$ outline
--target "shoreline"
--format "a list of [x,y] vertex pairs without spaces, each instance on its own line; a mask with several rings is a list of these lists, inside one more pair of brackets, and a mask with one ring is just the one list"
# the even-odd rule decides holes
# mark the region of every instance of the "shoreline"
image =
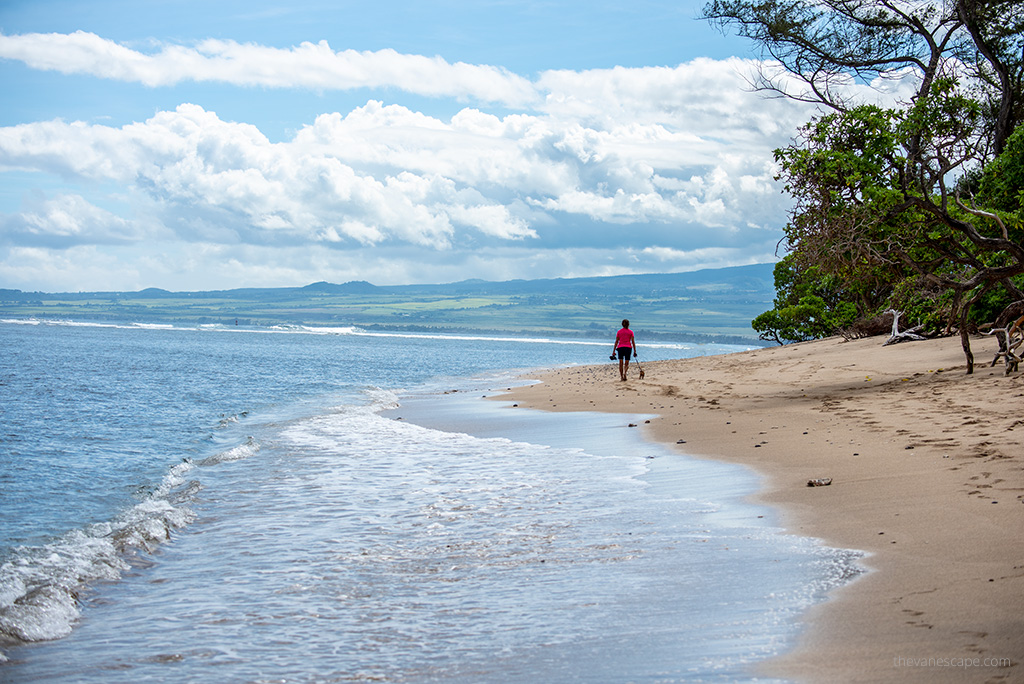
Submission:
[[[684,642],[697,642],[709,633],[709,643],[727,643],[723,652],[692,652],[659,661],[659,681],[688,681],[698,671],[709,674],[718,670],[701,671],[699,663],[725,657],[716,667],[734,667],[734,681],[792,681],[760,672],[762,663],[791,649],[802,632],[802,613],[822,601],[828,592],[862,573],[859,551],[829,547],[803,534],[787,540],[778,508],[754,500],[761,486],[762,475],[744,464],[691,456],[637,428],[657,419],[657,414],[598,411],[555,412],[516,406],[508,400],[509,384],[544,371],[537,369],[495,383],[492,379],[439,392],[436,388],[404,394],[397,405],[380,412],[382,416],[442,432],[527,443],[566,452],[584,451],[588,459],[633,461],[615,476],[642,483],[643,498],[658,502],[653,518],[639,526],[652,525],[654,519],[668,520],[673,541],[666,548],[695,544],[694,552],[683,551],[671,565],[664,566],[658,586],[667,594],[654,613],[667,611],[663,602],[685,601],[690,607],[678,611],[679,623],[671,622],[650,635],[651,640],[675,634]],[[708,576],[701,584],[701,599],[689,599],[690,585],[684,590],[669,589],[663,577],[676,575],[683,584],[698,576]],[[739,612],[749,614],[753,605],[771,624],[736,617],[727,606],[744,606]],[[709,604],[719,606],[711,619],[697,608],[710,592],[718,597]],[[730,639],[722,640],[720,631],[729,624],[736,630]],[[706,633],[691,620],[704,616]],[[649,650],[652,642],[642,633],[636,633]],[[745,569],[751,563],[764,571],[752,574]],[[743,653],[737,661],[721,654]],[[655,606],[644,605],[638,615]],[[644,557],[656,547],[639,552]]]
[[[590,411],[658,415],[644,428],[650,438],[695,457],[742,463],[762,475],[763,489],[752,499],[775,507],[788,533],[818,538],[829,546],[866,551],[861,563],[870,570],[809,611],[795,649],[760,666],[761,675],[804,681],[999,682],[1019,680],[1024,654],[1024,553],[1018,541],[1024,525],[1023,373],[1004,377],[1002,366],[986,366],[996,342],[985,337],[975,340],[976,372],[968,377],[958,337],[882,346],[882,337],[844,342],[837,338],[723,355],[644,363],[645,380],[638,380],[634,364],[628,382],[621,382],[613,364],[559,369],[528,376],[541,382],[512,389],[495,398],[546,411]],[[830,486],[807,487],[814,478],[832,478]]]

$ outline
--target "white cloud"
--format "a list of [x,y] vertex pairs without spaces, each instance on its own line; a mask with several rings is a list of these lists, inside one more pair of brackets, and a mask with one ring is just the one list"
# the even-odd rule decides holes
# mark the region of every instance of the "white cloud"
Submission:
[[40,193],[32,193],[26,199],[21,211],[11,215],[0,215],[0,228],[5,242],[59,249],[81,244],[123,244],[136,242],[146,237],[147,233],[140,225],[91,204],[79,195],[60,194],[49,200]]
[[362,88],[396,87],[410,93],[433,97],[470,98],[513,106],[528,104],[537,95],[527,79],[499,67],[448,62],[440,57],[402,54],[390,49],[360,52],[352,50],[334,51],[325,40],[285,49],[223,40],[204,40],[192,46],[163,45],[153,54],[143,53],[92,33],[77,31],[70,34],[42,34],[0,35],[0,57],[22,61],[31,68],[70,74],[87,74],[103,78],[140,83],[150,87],[172,86],[184,81],[229,83],[234,85],[279,88],[303,88],[322,91]]
[[[123,259],[119,255],[95,245],[81,245],[59,250],[36,247],[16,246],[6,249],[0,243],[0,282],[28,291],[70,292],[87,290],[92,291],[132,290],[143,289],[135,285],[143,280],[138,261],[134,259]],[[145,278],[152,282],[152,274],[147,272]]]
[[[238,86],[312,90],[320,92],[364,88],[393,88],[416,95],[471,100],[514,108],[528,108],[585,122],[660,121],[672,116],[702,130],[742,129],[757,135],[774,136],[789,129],[789,116],[779,116],[782,111],[801,109],[786,99],[761,99],[762,107],[749,107],[748,87],[761,62],[733,57],[722,61],[702,57],[678,66],[545,71],[534,81],[497,66],[449,62],[440,57],[400,53],[394,50],[363,51],[335,50],[325,41],[283,48],[209,38],[190,45],[160,44],[149,54],[82,30],[68,34],[54,33],[0,34],[0,58],[20,61],[34,69],[138,83],[154,88],[172,86],[187,82],[215,82]],[[860,85],[851,77],[845,87],[856,97],[887,102],[898,101],[913,93],[918,77],[909,69]],[[797,94],[807,89],[805,84],[785,74],[778,75],[783,88]]]
[[739,250],[735,248],[714,247],[690,250],[681,250],[664,247],[646,247],[638,252],[639,257],[647,264],[659,264],[651,270],[659,271],[667,269],[675,271],[743,265],[773,262],[777,258],[773,250],[764,248],[772,246],[761,243],[756,250]]
[[699,58],[674,67],[615,68],[578,71],[545,71],[537,80],[537,87],[548,94],[541,109],[586,121],[606,120],[645,123],[683,120],[700,130],[711,130],[717,127],[732,128],[737,121],[747,121],[743,128],[751,128],[750,122],[764,123],[763,112],[734,106],[746,100],[743,75],[756,64],[736,58],[717,60]]
[[[630,124],[601,130],[551,116],[511,115],[502,118],[467,109],[446,122],[397,106],[372,101],[346,115],[323,115],[289,141],[273,144],[254,126],[226,121],[192,104],[120,128],[53,121],[0,129],[0,164],[73,178],[122,184],[139,205],[184,239],[229,243],[296,244],[325,241],[339,246],[399,241],[435,248],[458,246],[473,233],[496,239],[543,239],[534,223],[538,212],[557,212],[610,223],[681,222],[718,226],[759,222],[743,215],[752,195],[771,195],[774,187],[764,168],[767,150],[735,150],[726,143],[702,139],[691,132],[674,133],[664,124]],[[710,149],[695,163],[686,151],[703,146]]]

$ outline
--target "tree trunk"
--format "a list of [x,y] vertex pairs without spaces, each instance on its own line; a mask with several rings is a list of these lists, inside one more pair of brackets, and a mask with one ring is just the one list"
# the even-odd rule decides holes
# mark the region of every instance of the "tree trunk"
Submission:
[[964,350],[967,365],[966,374],[973,374],[974,364],[974,359],[970,344],[969,334],[967,328],[966,313],[961,317],[960,332],[960,336],[963,350]]

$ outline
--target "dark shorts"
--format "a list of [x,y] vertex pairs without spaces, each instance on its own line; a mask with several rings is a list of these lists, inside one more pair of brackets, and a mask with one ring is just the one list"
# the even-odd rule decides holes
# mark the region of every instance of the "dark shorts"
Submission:
[[618,358],[620,359],[631,360],[632,351],[631,347],[617,347]]

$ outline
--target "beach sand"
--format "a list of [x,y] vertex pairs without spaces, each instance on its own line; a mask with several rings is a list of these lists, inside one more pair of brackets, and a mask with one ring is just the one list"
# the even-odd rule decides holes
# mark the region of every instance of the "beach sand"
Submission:
[[[884,336],[852,341],[830,339],[732,354],[643,364],[645,380],[638,380],[635,363],[623,383],[614,364],[553,370],[537,377],[541,383],[516,388],[500,398],[523,406],[554,411],[601,411],[659,415],[650,424],[638,426],[649,437],[691,455],[743,463],[760,472],[766,485],[756,500],[779,507],[787,531],[821,539],[830,546],[863,550],[868,571],[810,611],[796,649],[761,666],[760,674],[808,682],[1023,682],[1024,674],[1024,372],[1006,377],[1002,366],[987,367],[997,343],[989,337],[973,340],[977,370],[967,376],[959,337],[882,346]],[[808,487],[809,479],[832,478],[829,486]]]

